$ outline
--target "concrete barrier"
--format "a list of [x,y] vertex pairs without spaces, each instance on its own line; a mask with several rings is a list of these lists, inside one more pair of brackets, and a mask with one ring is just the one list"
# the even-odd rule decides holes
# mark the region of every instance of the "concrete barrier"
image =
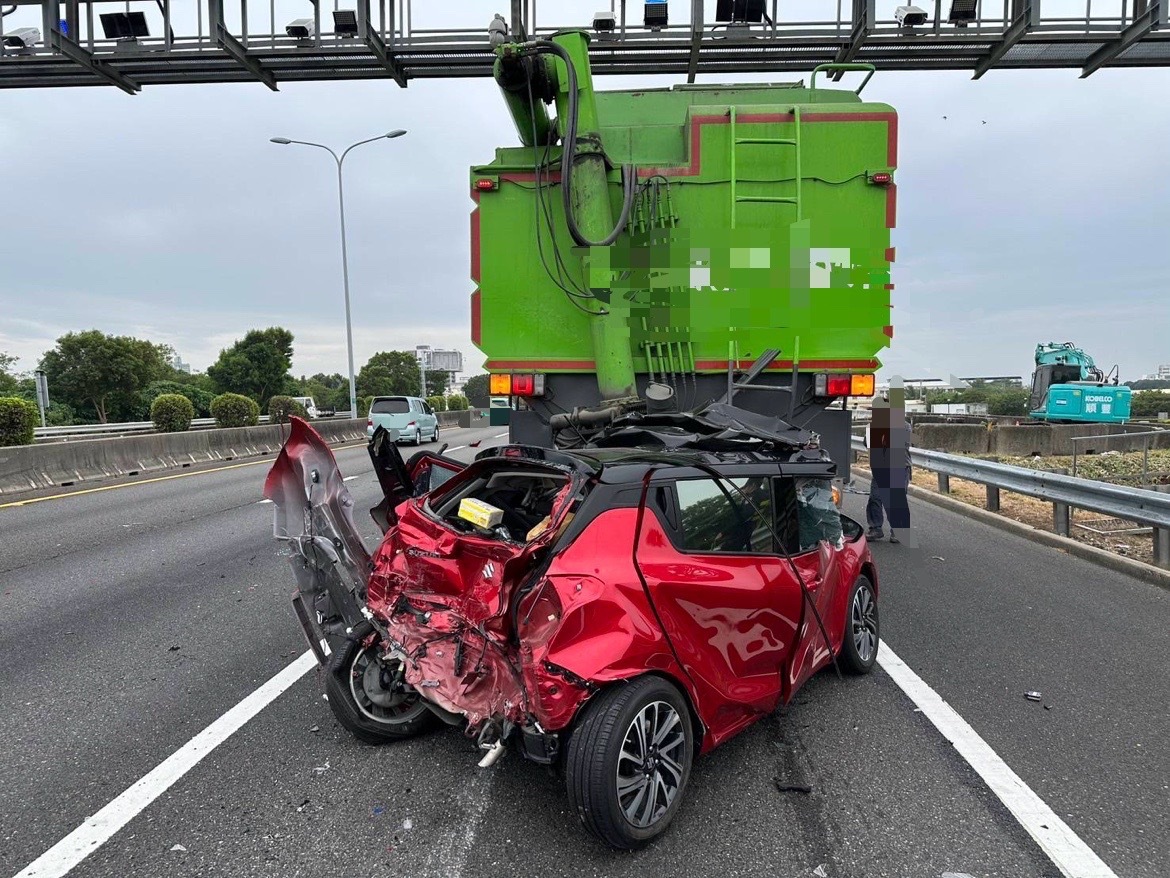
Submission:
[[921,424],[913,428],[915,447],[958,454],[987,454],[989,450],[989,430],[983,425],[951,424]]
[[[0,448],[0,496],[31,490],[189,466],[194,464],[271,454],[279,450],[288,434],[287,424],[262,426],[85,440],[38,445]],[[327,443],[336,444],[366,439],[366,419],[330,419],[314,422],[313,426]]]

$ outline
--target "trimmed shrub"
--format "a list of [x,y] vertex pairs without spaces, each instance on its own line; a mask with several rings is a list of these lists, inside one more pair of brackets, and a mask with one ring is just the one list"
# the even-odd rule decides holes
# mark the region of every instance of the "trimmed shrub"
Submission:
[[468,398],[462,395],[456,394],[446,398],[446,409],[449,411],[466,411],[469,407],[469,403]]
[[259,421],[260,407],[255,401],[248,397],[232,393],[224,393],[214,398],[210,407],[211,415],[216,421],[218,427],[225,428],[257,425]]
[[154,399],[150,409],[150,417],[157,432],[164,433],[182,432],[190,429],[191,422],[195,414],[194,404],[187,397],[179,394],[162,394]]
[[2,397],[0,401],[0,446],[28,445],[33,443],[35,429],[39,421],[39,411],[38,406],[23,399],[12,397]]
[[435,412],[441,412],[446,410],[446,399],[442,396],[431,396],[426,398],[426,401]]
[[357,397],[358,415],[359,418],[363,418],[368,417],[370,407],[371,407],[374,397],[370,396],[365,397]]
[[288,422],[290,416],[296,416],[303,419],[308,419],[308,413],[302,404],[288,396],[275,396],[270,399],[268,409],[271,422],[283,424]]

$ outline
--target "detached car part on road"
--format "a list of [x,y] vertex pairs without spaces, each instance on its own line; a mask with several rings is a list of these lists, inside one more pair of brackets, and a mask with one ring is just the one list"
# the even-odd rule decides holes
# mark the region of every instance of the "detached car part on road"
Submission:
[[297,417],[263,492],[276,506],[275,535],[289,542],[299,587],[293,598],[298,617],[326,675],[328,702],[339,722],[360,740],[378,744],[413,736],[442,721],[460,728],[482,748],[484,768],[512,747],[534,762],[562,766],[570,799],[587,829],[615,848],[638,848],[665,830],[678,810],[694,760],[789,701],[808,678],[831,662],[854,674],[872,670],[879,645],[878,576],[861,526],[838,512],[832,481],[836,470],[805,434],[779,422],[717,404],[698,414],[646,417],[616,424],[590,447],[567,452],[511,445],[481,451],[471,465],[424,450],[403,461],[393,435],[378,429],[368,446],[385,498],[371,513],[385,536],[371,556],[354,526],[353,503],[329,447]]

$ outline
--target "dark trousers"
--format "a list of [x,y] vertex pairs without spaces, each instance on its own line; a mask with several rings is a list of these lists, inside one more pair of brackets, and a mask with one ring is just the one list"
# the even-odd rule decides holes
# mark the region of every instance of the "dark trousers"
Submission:
[[[869,496],[866,506],[867,525],[870,530],[881,531],[884,519],[888,519],[890,529],[907,530],[910,526],[908,499],[906,485],[890,483],[885,479],[880,480],[871,473]],[[908,485],[910,473],[907,469],[906,480]]]

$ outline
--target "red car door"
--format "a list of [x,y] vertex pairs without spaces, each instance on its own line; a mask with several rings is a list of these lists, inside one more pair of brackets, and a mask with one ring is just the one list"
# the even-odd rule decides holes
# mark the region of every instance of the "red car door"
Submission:
[[756,510],[771,518],[771,478],[736,478],[733,483],[754,496],[754,508],[727,482],[704,477],[651,486],[636,548],[636,560],[665,633],[698,694],[700,713],[718,742],[764,713],[773,711],[783,694],[786,665],[797,641],[802,618],[801,595],[788,562],[775,551],[772,523],[761,519]]

